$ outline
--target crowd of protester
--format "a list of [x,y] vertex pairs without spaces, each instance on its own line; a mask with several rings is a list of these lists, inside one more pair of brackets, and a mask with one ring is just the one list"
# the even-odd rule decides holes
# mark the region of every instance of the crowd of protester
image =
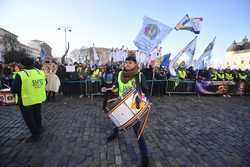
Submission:
[[[66,65],[59,64],[55,62],[46,62],[57,64],[57,69],[55,74],[58,76],[62,85],[60,88],[59,92],[63,92],[64,81],[81,81],[85,80],[100,81],[102,86],[105,79],[103,76],[107,70],[116,76],[121,69],[123,63],[112,63],[112,65],[106,65],[100,66],[92,65],[92,66],[84,64],[78,63],[74,63],[75,71],[73,72],[66,72]],[[179,80],[188,81],[202,80],[213,81],[236,81],[234,82],[242,81],[248,83],[250,82],[250,71],[248,70],[242,71],[244,70],[236,69],[232,70],[228,68],[219,70],[211,68],[202,70],[194,70],[193,67],[185,68],[184,66],[180,66],[176,71],[176,76]],[[153,90],[153,95],[163,95],[165,91],[166,86],[164,81],[172,78],[169,69],[166,67],[155,67],[143,65],[140,67],[141,71],[145,76]],[[15,73],[22,69],[22,65],[17,63],[6,64],[0,63],[0,88],[3,89],[7,85],[11,85],[12,80]],[[36,68],[41,69],[43,65],[37,60],[35,63]],[[95,89],[99,89],[99,87]],[[154,84],[151,83],[154,82]]]

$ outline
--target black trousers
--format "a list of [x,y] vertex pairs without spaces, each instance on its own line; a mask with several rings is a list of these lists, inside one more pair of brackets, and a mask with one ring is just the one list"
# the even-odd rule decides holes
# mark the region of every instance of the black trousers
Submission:
[[23,106],[21,105],[19,106],[24,120],[27,126],[32,134],[32,136],[39,136],[41,133],[42,129],[42,125],[41,108],[41,102],[40,104],[36,104],[31,106]]
[[[148,152],[145,140],[143,134],[139,137],[141,138],[138,140],[139,149],[142,157],[144,157],[148,156]],[[140,133],[138,133],[140,126],[140,122],[137,122],[133,127],[134,132],[136,135],[136,136]],[[118,127],[115,127],[113,130],[114,135],[118,136],[118,131],[119,133]]]

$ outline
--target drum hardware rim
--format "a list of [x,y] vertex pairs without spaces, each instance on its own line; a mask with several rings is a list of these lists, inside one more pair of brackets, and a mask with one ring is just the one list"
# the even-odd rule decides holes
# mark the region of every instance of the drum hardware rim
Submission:
[[126,131],[143,117],[148,113],[146,112],[150,112],[152,103],[149,102],[149,100],[146,104],[145,102],[145,107],[143,109],[136,113],[134,113],[132,109],[128,105],[125,101],[128,99],[135,90],[136,89],[132,89],[124,96],[123,96],[121,100],[117,103],[115,107],[110,110],[107,114],[110,118],[110,116],[120,105],[124,103],[127,108],[129,108],[129,111],[133,113],[134,116],[127,121],[122,125],[121,126],[117,126],[119,130],[123,130]]
[[133,115],[135,116],[133,117],[126,122],[125,124],[120,126],[121,129],[130,127],[133,123],[134,122],[137,120],[141,120],[139,119],[144,116],[143,115],[144,110],[148,109],[147,108],[146,106],[142,111],[137,113],[138,114]]
[[[140,131],[138,135],[137,133],[137,140],[139,140],[141,136],[144,132],[146,127],[147,121],[148,123],[148,119],[151,109],[150,111],[151,107],[151,104],[153,103],[150,103],[149,107],[148,105],[148,110],[147,110],[145,115],[142,115],[146,117],[145,118],[141,126],[140,127],[139,131]],[[129,124],[131,125],[121,129],[120,128],[118,129],[125,131],[123,132],[127,132],[129,129],[130,128],[138,122],[133,122],[135,123]]]
[[129,95],[134,91],[130,90],[132,91],[129,91],[129,93],[125,95],[123,99],[110,111],[109,110],[108,115],[112,114],[113,113],[115,109],[117,109],[120,105],[121,104],[129,98]]
[[124,130],[129,128],[135,124],[136,123],[136,119],[137,120],[141,121],[139,120],[144,116],[143,114],[146,110],[150,110],[151,108],[151,103],[147,104],[145,108],[141,111],[136,114],[135,115],[135,116],[128,120],[125,124],[120,126],[120,127],[117,128],[122,129]]

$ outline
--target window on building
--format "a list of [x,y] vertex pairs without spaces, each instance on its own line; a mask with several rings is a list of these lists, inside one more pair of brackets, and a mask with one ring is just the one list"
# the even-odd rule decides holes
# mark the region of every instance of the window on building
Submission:
[[244,64],[244,60],[241,60],[241,64]]

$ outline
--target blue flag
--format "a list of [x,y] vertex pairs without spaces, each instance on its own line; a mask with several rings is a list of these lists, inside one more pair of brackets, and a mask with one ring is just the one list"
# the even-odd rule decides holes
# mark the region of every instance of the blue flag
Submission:
[[169,60],[171,53],[164,55],[164,57],[160,65],[160,66],[164,66],[165,67],[169,65]]
[[42,63],[45,59],[46,55],[46,50],[45,52],[44,48],[41,48],[40,53],[40,59]]
[[201,17],[194,17],[190,18],[187,13],[181,20],[180,23],[179,21],[175,27],[176,30],[187,30],[192,32],[196,34],[199,34],[200,32],[200,25],[203,20],[203,18]]

